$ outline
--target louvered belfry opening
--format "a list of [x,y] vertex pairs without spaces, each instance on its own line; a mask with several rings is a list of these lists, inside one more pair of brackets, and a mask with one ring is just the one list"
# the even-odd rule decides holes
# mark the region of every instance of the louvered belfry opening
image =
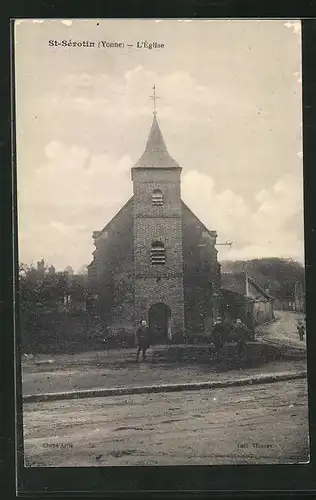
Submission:
[[152,194],[152,204],[155,206],[159,206],[163,205],[163,195],[161,190],[157,189],[155,189]]
[[152,243],[151,250],[151,264],[154,265],[164,265],[166,261],[166,254],[165,247],[163,243],[159,241],[156,241]]

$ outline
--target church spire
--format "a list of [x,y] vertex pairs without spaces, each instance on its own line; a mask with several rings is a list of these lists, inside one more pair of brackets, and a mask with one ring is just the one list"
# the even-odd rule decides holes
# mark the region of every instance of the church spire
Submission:
[[154,116],[152,124],[147,141],[145,152],[152,153],[158,153],[169,154],[162,135],[158,122],[156,115],[157,112],[154,112]]
[[154,84],[153,91],[153,95],[149,97],[153,98],[153,120],[144,152],[140,159],[137,163],[134,168],[147,168],[145,167],[154,168],[181,168],[175,160],[170,155],[167,149],[157,118],[156,100],[157,98]]

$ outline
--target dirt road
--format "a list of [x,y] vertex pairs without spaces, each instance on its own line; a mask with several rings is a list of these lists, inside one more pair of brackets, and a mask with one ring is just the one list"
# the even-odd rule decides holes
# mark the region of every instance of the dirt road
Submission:
[[251,387],[231,388],[193,392],[169,393],[113,397],[32,404],[24,404],[25,453],[27,466],[59,466],[177,465],[206,464],[294,463],[308,461],[308,420],[306,379]]
[[288,311],[276,311],[275,314],[277,321],[263,328],[258,336],[258,338],[271,344],[282,345],[289,347],[294,347],[302,350],[306,350],[306,336],[303,341],[300,341],[297,329],[297,321],[305,316],[301,313],[299,313]]

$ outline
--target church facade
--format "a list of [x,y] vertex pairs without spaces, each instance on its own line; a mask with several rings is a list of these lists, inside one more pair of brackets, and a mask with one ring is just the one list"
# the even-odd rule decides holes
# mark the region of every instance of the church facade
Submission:
[[216,241],[217,235],[216,231],[207,229],[181,199],[181,166],[169,155],[155,112],[144,153],[139,160],[131,169],[131,178],[133,185],[133,195],[122,208],[102,230],[93,232],[95,249],[92,262],[88,266],[89,285],[94,291],[96,313],[112,331],[122,330],[133,332],[137,324],[143,319],[147,320],[153,332],[157,343],[181,342],[185,336],[204,332],[209,329],[214,315],[218,313],[219,308],[218,299],[220,288],[220,266],[217,259]]

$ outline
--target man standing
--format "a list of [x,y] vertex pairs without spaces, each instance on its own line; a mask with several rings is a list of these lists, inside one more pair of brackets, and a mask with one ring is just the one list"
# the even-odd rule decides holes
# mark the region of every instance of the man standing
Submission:
[[247,339],[248,337],[248,330],[247,326],[243,323],[241,319],[237,319],[235,323],[234,332],[234,336],[236,340],[237,344],[237,351],[238,355],[242,355],[244,353]]
[[227,332],[227,328],[223,321],[222,317],[217,317],[214,323],[212,335],[213,339],[213,343],[215,348],[215,352],[218,359],[219,357],[220,353],[224,346],[226,341]]
[[139,361],[139,357],[141,350],[142,352],[142,357],[143,361],[145,360],[146,356],[146,352],[147,350],[150,346],[150,334],[149,329],[145,320],[142,320],[140,325],[136,331],[136,342],[137,350],[136,361]]

